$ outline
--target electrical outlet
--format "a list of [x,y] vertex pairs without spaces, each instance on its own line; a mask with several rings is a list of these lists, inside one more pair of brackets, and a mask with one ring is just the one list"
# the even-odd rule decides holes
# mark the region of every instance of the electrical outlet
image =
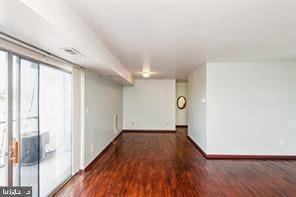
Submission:
[[206,103],[206,99],[204,97],[201,101],[202,104],[205,104]]
[[94,145],[92,144],[90,147],[90,150],[93,154],[94,149]]
[[221,145],[224,146],[226,145],[227,141],[224,139],[221,140]]
[[283,147],[285,143],[284,142],[283,140],[279,140],[281,141],[279,142],[281,147]]

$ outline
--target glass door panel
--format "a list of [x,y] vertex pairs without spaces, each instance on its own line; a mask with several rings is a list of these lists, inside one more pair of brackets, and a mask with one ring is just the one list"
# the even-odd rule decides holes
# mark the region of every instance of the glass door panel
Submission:
[[39,108],[38,110],[39,102],[39,64],[26,60],[22,59],[20,61],[20,126],[20,163],[21,167],[20,174],[20,178],[21,186],[32,186],[33,196],[38,196],[38,191],[39,185],[38,178],[39,166],[38,164],[40,159],[44,158],[43,144],[39,142]]
[[46,139],[45,152],[45,158],[40,161],[40,192],[41,196],[47,196],[72,175],[72,97],[72,90],[71,86],[72,82],[71,74],[65,72],[61,70],[46,66],[41,64],[40,67],[40,122],[40,133],[41,143]]
[[7,186],[8,182],[8,161],[7,163],[8,156],[7,158],[8,150],[7,140],[8,135],[7,126],[7,79],[8,74],[7,67],[8,61],[7,63],[8,58],[8,54],[4,51],[0,51],[0,186]]

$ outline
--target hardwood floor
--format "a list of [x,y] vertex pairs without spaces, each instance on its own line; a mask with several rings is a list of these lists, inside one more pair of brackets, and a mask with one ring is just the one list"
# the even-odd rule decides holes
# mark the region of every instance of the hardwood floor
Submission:
[[190,142],[185,136],[186,128],[178,128],[176,133],[161,134],[149,133],[123,133],[97,161],[90,167],[88,171],[78,174],[59,191],[55,196],[127,196],[132,197],[137,196],[151,196],[155,197],[174,196],[182,196],[186,197],[195,196],[236,196],[240,197],[251,196],[296,196],[296,161],[246,160],[206,160],[196,148]]

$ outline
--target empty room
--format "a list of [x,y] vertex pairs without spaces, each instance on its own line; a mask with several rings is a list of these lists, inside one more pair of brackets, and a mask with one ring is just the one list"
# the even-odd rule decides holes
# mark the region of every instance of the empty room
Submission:
[[51,196],[62,197],[122,196],[131,197],[197,197],[201,196],[220,197],[241,197],[256,196],[261,197],[296,196],[296,0],[0,0],[0,196],[43,197]]

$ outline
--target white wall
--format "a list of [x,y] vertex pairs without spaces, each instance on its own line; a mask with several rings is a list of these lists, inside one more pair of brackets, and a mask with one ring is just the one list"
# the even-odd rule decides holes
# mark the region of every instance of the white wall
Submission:
[[[120,131],[116,133],[114,131],[114,115],[116,112],[119,116],[119,129],[122,130],[122,121],[123,99],[123,87],[107,79],[102,78],[93,72],[86,71],[84,76],[85,92],[85,130],[84,139],[85,137],[84,146],[84,165],[85,167],[107,146],[117,135]],[[91,149],[93,144],[93,150]]]
[[[176,108],[176,125],[178,126],[187,125],[187,112],[188,106],[187,106],[183,109],[179,109],[177,106],[177,104],[175,104]],[[187,100],[187,82],[176,82],[176,101],[179,96],[184,96]]]
[[207,149],[207,141],[206,136],[207,138],[206,127],[206,104],[201,101],[206,98],[206,65],[203,65],[196,70],[192,73],[190,75],[188,79],[188,134],[205,152]]
[[[296,95],[296,67],[295,63],[273,62],[275,63],[207,63],[207,154],[239,154],[282,155],[296,154]],[[198,101],[200,98],[193,98]]]
[[175,95],[176,91],[175,84],[175,80],[135,80],[135,86],[124,87],[124,94],[123,98],[124,106],[124,118],[123,125],[124,129],[133,130],[175,130]]

